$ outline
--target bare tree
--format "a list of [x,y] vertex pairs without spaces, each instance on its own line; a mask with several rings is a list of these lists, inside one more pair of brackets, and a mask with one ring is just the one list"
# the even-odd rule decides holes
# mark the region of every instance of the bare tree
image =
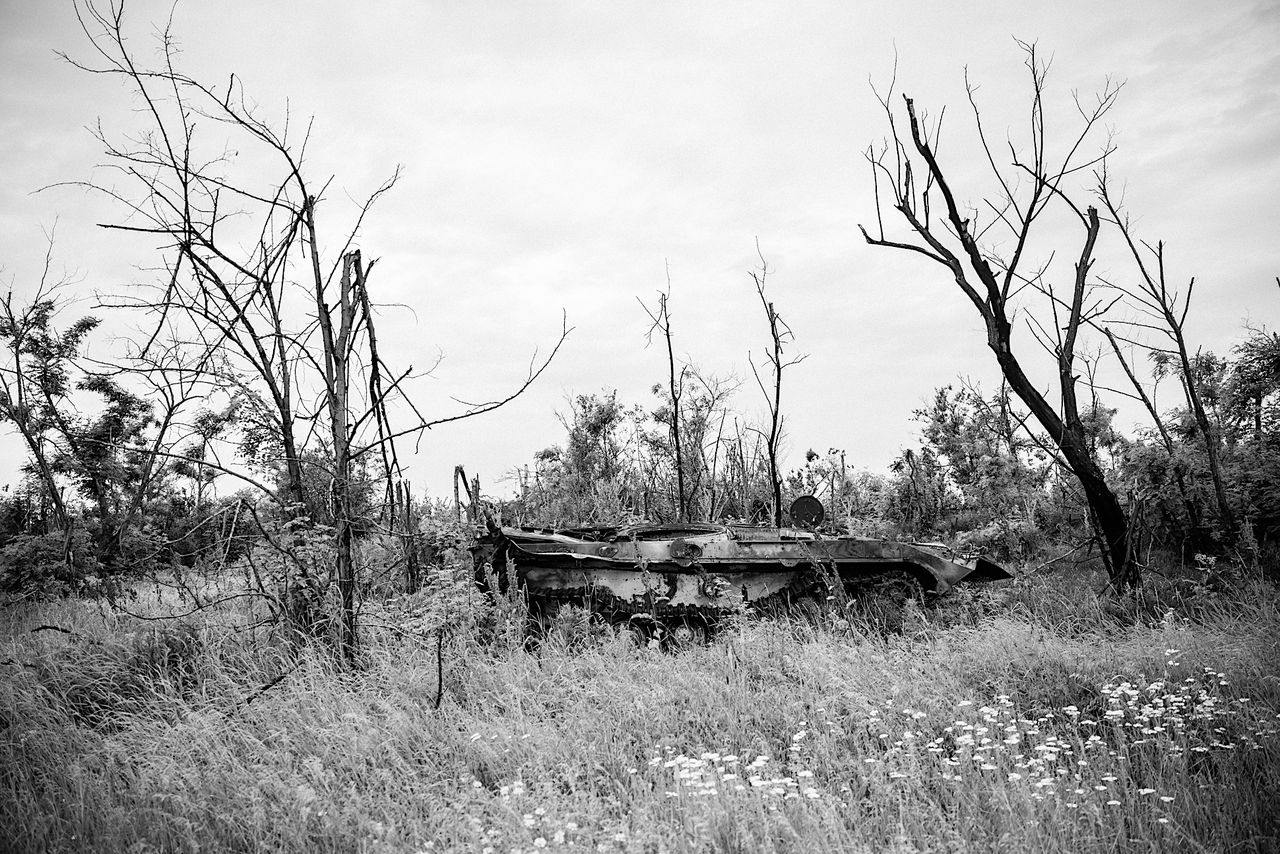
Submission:
[[1169,285],[1166,275],[1164,242],[1154,244],[1139,243],[1133,235],[1129,217],[1121,213],[1119,202],[1112,196],[1105,170],[1100,173],[1097,192],[1113,222],[1117,226],[1136,265],[1140,277],[1134,286],[1121,288],[1145,318],[1127,325],[1160,334],[1169,345],[1162,347],[1133,339],[1132,343],[1161,358],[1176,359],[1177,371],[1188,407],[1201,436],[1213,484],[1218,518],[1228,539],[1234,541],[1238,534],[1236,519],[1227,494],[1220,458],[1221,434],[1206,412],[1184,330],[1196,281],[1192,276],[1183,293]]
[[[113,139],[99,125],[95,132],[120,183],[87,185],[120,203],[127,215],[102,227],[159,239],[164,259],[160,282],[135,296],[108,301],[144,312],[153,326],[139,347],[142,356],[170,346],[194,353],[193,361],[247,407],[257,400],[255,451],[283,471],[283,483],[269,494],[295,518],[323,509],[332,520],[341,606],[338,644],[345,659],[355,656],[353,467],[378,460],[388,508],[395,508],[393,481],[403,479],[395,442],[434,426],[494,410],[516,398],[546,369],[570,330],[564,324],[554,349],[543,359],[534,354],[527,375],[514,391],[496,400],[462,404],[460,413],[430,420],[420,413],[406,394],[405,383],[417,375],[411,367],[393,371],[380,355],[375,329],[376,307],[366,286],[375,261],[365,261],[357,245],[360,228],[376,201],[394,186],[399,170],[359,204],[349,228],[323,236],[318,213],[332,180],[312,184],[303,165],[312,127],[296,128],[288,112],[276,125],[263,117],[233,73],[224,88],[215,89],[178,71],[171,20],[161,31],[158,67],[140,66],[127,42],[121,3],[76,2],[76,13],[96,57],[93,63],[67,59],[87,72],[121,78],[136,96],[146,129],[136,136]],[[237,168],[236,151],[252,153],[253,167]],[[325,481],[327,495],[308,494],[307,482]],[[391,425],[393,409],[410,423],[402,427]]]
[[1118,362],[1134,390],[1133,397],[1140,401],[1150,417],[1157,431],[1162,446],[1168,458],[1176,489],[1192,530],[1198,529],[1201,523],[1199,506],[1192,498],[1185,467],[1178,457],[1174,440],[1155,404],[1154,391],[1149,394],[1126,357],[1113,331],[1105,328],[1105,333]]
[[668,396],[670,407],[670,429],[677,485],[677,517],[679,521],[689,521],[689,497],[685,483],[685,457],[681,434],[682,402],[685,381],[688,371],[688,365],[681,365],[678,370],[674,355],[669,307],[670,285],[670,273],[668,268],[666,290],[659,292],[655,306],[651,307],[637,298],[651,321],[646,337],[646,345],[651,344],[655,332],[661,334],[666,346],[668,369]]
[[[1113,585],[1119,589],[1139,584],[1138,568],[1131,555],[1126,512],[1109,485],[1088,436],[1077,396],[1077,346],[1081,329],[1097,322],[1111,304],[1097,295],[1091,272],[1101,223],[1096,208],[1076,205],[1066,184],[1073,175],[1101,161],[1111,149],[1107,142],[1096,159],[1086,159],[1080,152],[1117,100],[1121,85],[1109,81],[1090,103],[1074,97],[1081,125],[1056,157],[1050,154],[1043,97],[1048,64],[1040,58],[1034,44],[1021,43],[1031,79],[1030,142],[1021,152],[1009,142],[1009,164],[1001,168],[983,127],[974,86],[965,79],[978,142],[997,184],[981,201],[982,210],[962,204],[937,153],[943,117],[930,124],[910,97],[904,97],[907,128],[905,138],[899,127],[892,86],[882,100],[891,136],[883,147],[867,149],[877,198],[877,226],[875,234],[860,226],[867,243],[915,253],[945,268],[952,282],[971,303],[984,323],[988,343],[1005,379],[1049,437],[1082,487],[1100,538],[1103,556]],[[1065,287],[1053,285],[1052,255],[1037,267],[1027,259],[1033,233],[1051,204],[1065,210],[1080,230],[1073,269]],[[1040,296],[1046,318],[1027,310],[1023,316],[1033,337],[1052,359],[1057,379],[1052,399],[1028,374],[1013,335],[1019,296],[1025,293]],[[886,233],[880,193],[882,184],[889,188],[891,207],[901,215],[914,239],[893,239]],[[1010,244],[994,242],[1002,234]]]
[[758,296],[764,310],[770,337],[769,349],[765,352],[766,377],[762,377],[756,362],[748,356],[752,371],[766,402],[769,417],[768,432],[759,431],[765,440],[772,506],[773,525],[780,527],[783,519],[781,474],[779,467],[779,456],[785,418],[782,413],[782,391],[784,370],[805,360],[805,355],[791,357],[785,356],[785,348],[794,342],[794,335],[766,293],[768,266],[757,244],[757,252],[761,262],[760,267],[750,272]]

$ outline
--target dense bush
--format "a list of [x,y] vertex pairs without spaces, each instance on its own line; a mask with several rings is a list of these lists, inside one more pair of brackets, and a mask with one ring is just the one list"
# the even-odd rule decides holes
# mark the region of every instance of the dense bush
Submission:
[[34,534],[20,533],[12,534],[0,549],[0,591],[15,596],[53,597],[95,592],[97,579],[97,566],[88,532],[76,529],[69,536],[61,532]]

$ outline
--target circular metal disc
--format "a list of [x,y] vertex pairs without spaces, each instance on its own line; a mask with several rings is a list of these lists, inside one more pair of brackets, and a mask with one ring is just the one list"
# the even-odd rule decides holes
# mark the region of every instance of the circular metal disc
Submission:
[[796,499],[790,507],[790,517],[793,524],[803,528],[815,528],[825,520],[825,509],[820,500],[810,494]]
[[688,566],[701,555],[702,550],[700,546],[681,538],[675,538],[669,546],[669,553],[677,564],[683,566]]

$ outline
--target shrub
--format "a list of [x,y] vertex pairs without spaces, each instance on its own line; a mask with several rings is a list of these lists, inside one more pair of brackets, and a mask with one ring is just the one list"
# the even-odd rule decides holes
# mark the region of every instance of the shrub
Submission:
[[[65,596],[93,590],[98,566],[96,558],[92,555],[88,534],[82,530],[75,530],[69,541],[62,532],[43,534],[16,534],[0,550],[0,591],[11,594],[39,597],[52,597]],[[66,560],[69,552],[72,561]]]

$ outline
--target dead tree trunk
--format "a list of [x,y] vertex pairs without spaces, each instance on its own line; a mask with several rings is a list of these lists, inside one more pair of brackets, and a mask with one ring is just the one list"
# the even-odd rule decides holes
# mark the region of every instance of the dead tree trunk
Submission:
[[669,304],[670,280],[668,275],[667,291],[658,293],[657,309],[652,309],[641,301],[641,305],[652,322],[647,334],[647,341],[651,343],[653,332],[662,333],[666,348],[668,368],[668,398],[670,405],[670,421],[669,430],[672,442],[672,455],[676,478],[676,501],[677,519],[683,522],[689,519],[689,497],[686,489],[684,451],[681,432],[682,399],[687,368],[682,365],[679,371],[674,357]]
[[391,515],[399,517],[400,536],[405,563],[404,576],[404,592],[411,594],[418,592],[422,585],[419,539],[419,532],[417,526],[417,515],[414,510],[410,486],[407,481],[398,481],[394,488],[394,502],[391,509]]
[[330,439],[332,450],[331,495],[335,531],[336,571],[340,602],[339,629],[339,647],[343,658],[349,663],[354,660],[358,644],[354,604],[355,584],[352,525],[350,434],[350,361],[352,337],[358,302],[356,290],[363,286],[364,271],[358,249],[343,256],[337,307],[338,321],[336,329],[326,300],[315,239],[314,199],[309,199],[306,208],[307,231],[311,239],[316,304],[322,341],[326,404],[330,423]]
[[1177,491],[1192,530],[1198,530],[1201,524],[1200,509],[1192,499],[1189,487],[1187,483],[1185,467],[1176,457],[1175,444],[1151,397],[1147,392],[1124,356],[1114,334],[1108,329],[1106,335],[1122,368],[1147,412],[1152,419],[1167,455]]
[[[1083,128],[1063,161],[1053,166],[1046,157],[1042,96],[1046,66],[1038,60],[1034,45],[1024,45],[1032,78],[1031,160],[1025,165],[1014,151],[1014,176],[1005,175],[997,166],[984,134],[972,87],[968,88],[980,142],[999,184],[995,197],[982,202],[992,213],[984,225],[976,208],[961,208],[937,156],[938,127],[926,131],[912,98],[904,98],[909,131],[906,142],[899,135],[890,94],[882,100],[892,136],[881,151],[868,150],[878,201],[881,181],[889,184],[894,205],[920,242],[887,239],[881,210],[877,209],[877,235],[860,226],[868,243],[917,253],[946,268],[954,284],[974,306],[984,323],[988,346],[1011,390],[1021,399],[1061,453],[1062,459],[1082,488],[1101,541],[1104,561],[1113,586],[1119,590],[1139,584],[1138,568],[1131,555],[1127,513],[1112,490],[1087,435],[1077,399],[1075,357],[1080,329],[1093,323],[1109,306],[1091,298],[1090,274],[1100,223],[1095,207],[1084,210],[1072,203],[1062,183],[1081,166],[1071,160],[1091,131],[1114,103],[1120,87],[1108,85],[1091,110],[1082,107]],[[1056,294],[1048,279],[1049,261],[1040,269],[1022,273],[1029,237],[1038,218],[1055,199],[1069,209],[1084,231],[1067,294]],[[1044,298],[1049,320],[1027,316],[1031,333],[1054,360],[1058,400],[1055,405],[1028,376],[1013,343],[1014,298],[1027,287]],[[1004,258],[980,244],[989,228],[1007,228],[1013,242],[1011,254]],[[943,222],[932,221],[933,206],[941,201]],[[1029,186],[1017,179],[1030,176]]]
[[1185,294],[1181,295],[1167,284],[1164,259],[1164,244],[1160,240],[1154,247],[1144,243],[1155,270],[1144,259],[1144,254],[1132,234],[1128,218],[1122,216],[1117,205],[1110,196],[1105,171],[1099,181],[1098,194],[1121,233],[1139,271],[1139,280],[1136,287],[1125,288],[1125,293],[1135,300],[1139,309],[1154,322],[1140,324],[1145,328],[1158,330],[1168,341],[1172,348],[1161,348],[1146,344],[1139,344],[1152,352],[1176,358],[1179,376],[1187,404],[1201,437],[1213,484],[1218,518],[1227,540],[1233,543],[1239,534],[1236,518],[1226,491],[1220,458],[1221,437],[1219,431],[1209,418],[1204,406],[1184,331],[1195,283],[1194,277],[1189,280]]
[[774,526],[781,527],[783,522],[782,489],[779,459],[784,423],[781,407],[781,399],[784,370],[804,360],[804,355],[788,359],[784,357],[785,345],[794,342],[794,335],[766,294],[767,264],[761,254],[761,267],[750,273],[766,317],[770,337],[766,360],[769,370],[768,385],[754,362],[749,359],[754,376],[767,404],[769,419],[768,432],[758,431],[765,441],[772,506],[772,519]]

